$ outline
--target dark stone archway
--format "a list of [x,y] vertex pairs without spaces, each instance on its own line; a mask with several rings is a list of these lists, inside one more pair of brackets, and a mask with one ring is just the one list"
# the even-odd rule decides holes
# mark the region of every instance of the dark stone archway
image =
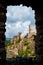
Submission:
[[36,45],[35,43],[36,54],[37,56],[36,57],[37,61],[37,65],[40,65],[38,64],[43,65],[43,4],[42,0],[38,1],[39,0],[22,0],[24,1],[18,0],[20,1],[16,0],[0,0],[0,55],[2,59],[6,59],[6,55],[5,44],[4,45],[5,41],[5,30],[6,32],[5,28],[6,16],[7,9],[6,11],[7,6],[12,5],[18,5],[22,4],[28,7],[30,6],[34,9],[32,10],[35,10],[35,15],[36,23],[37,35],[35,39]]

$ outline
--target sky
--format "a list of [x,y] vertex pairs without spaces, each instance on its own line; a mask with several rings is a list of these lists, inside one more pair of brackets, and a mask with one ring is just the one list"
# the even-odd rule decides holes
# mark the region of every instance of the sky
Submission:
[[[32,25],[36,28],[35,23],[35,11],[31,9],[33,8],[25,6],[24,7],[21,3],[20,5],[14,6],[8,6],[7,9],[7,14],[6,12],[7,19],[5,25],[6,23],[6,28],[5,26],[6,29],[6,33],[5,31],[6,38],[11,38],[16,35],[19,33],[17,32],[22,32],[22,36],[23,36],[27,35],[25,34],[29,32],[29,25]],[[34,30],[36,33],[36,29],[35,29]]]

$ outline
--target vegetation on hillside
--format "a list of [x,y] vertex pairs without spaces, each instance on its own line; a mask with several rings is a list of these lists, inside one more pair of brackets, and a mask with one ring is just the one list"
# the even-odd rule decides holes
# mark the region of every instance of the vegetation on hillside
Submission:
[[[31,40],[33,44],[34,43],[33,36],[30,38],[30,40],[27,39],[22,42],[21,38],[19,36],[19,38],[14,45],[14,41],[15,43],[14,39],[15,38],[13,38],[6,43],[5,44],[7,55],[6,53],[7,56],[5,57],[9,58],[10,56],[10,58],[23,57],[29,57],[30,56],[35,57],[36,56],[35,52],[32,51],[29,44],[31,44]],[[15,50],[16,48],[16,52]]]

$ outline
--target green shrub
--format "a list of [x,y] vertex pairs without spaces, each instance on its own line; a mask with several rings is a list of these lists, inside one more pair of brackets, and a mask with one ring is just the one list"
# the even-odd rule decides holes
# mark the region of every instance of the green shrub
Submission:
[[25,40],[24,45],[28,45],[29,43],[30,42],[26,41]]
[[19,36],[19,40],[18,38],[17,43],[20,43],[21,39]]

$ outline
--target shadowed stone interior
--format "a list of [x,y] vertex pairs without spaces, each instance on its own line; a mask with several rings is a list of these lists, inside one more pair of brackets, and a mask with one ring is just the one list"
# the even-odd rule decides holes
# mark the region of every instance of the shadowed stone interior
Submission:
[[[35,44],[35,52],[36,52],[36,62],[37,62],[37,65],[41,64],[40,65],[43,65],[43,3],[42,0],[39,1],[39,0],[24,0],[22,1],[20,0],[18,1],[18,0],[0,0],[0,49],[1,51],[0,51],[0,57],[5,60],[6,59],[5,39],[6,37],[5,37],[5,32],[6,30],[5,30],[5,22],[6,22],[6,12],[8,11],[6,10],[7,6],[10,6],[10,5],[19,5],[22,4],[28,7],[31,6],[33,8],[33,10],[35,10],[36,28],[37,29],[37,34],[35,38],[35,43],[37,43]],[[23,62],[24,63],[27,61]],[[6,61],[4,63],[6,63]],[[20,62],[22,64],[22,62]],[[38,5],[37,5],[38,4]],[[2,62],[2,61],[1,61]],[[28,61],[27,62],[28,62]],[[28,64],[29,64],[29,63]],[[35,65],[35,64],[34,64]]]

